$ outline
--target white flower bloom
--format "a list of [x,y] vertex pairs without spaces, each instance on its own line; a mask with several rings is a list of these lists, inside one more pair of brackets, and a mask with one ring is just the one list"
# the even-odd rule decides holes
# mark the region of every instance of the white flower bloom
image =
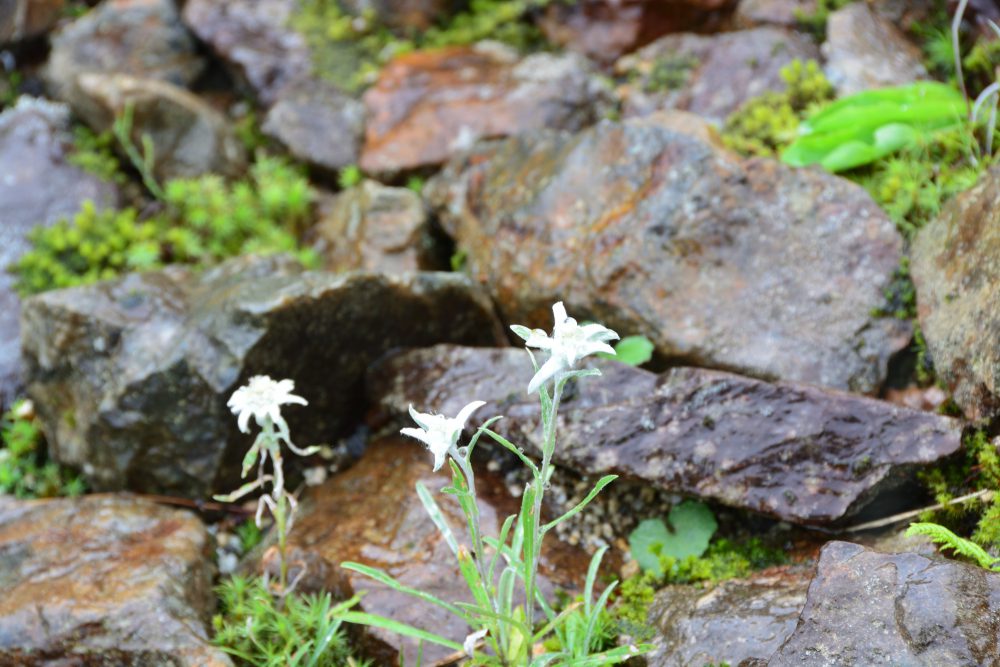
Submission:
[[526,346],[549,351],[550,357],[538,370],[530,382],[528,388],[528,393],[534,393],[547,381],[575,368],[578,362],[585,357],[598,352],[615,354],[614,350],[606,341],[619,339],[619,334],[599,324],[588,324],[581,327],[575,319],[568,317],[563,302],[557,302],[552,308],[555,322],[552,337],[539,329],[532,330],[518,325],[510,326],[515,334],[524,339]]
[[463,648],[466,654],[471,657],[473,654],[477,644],[481,640],[487,635],[487,629],[485,628],[470,634],[464,639]]
[[434,471],[439,470],[443,464],[447,455],[456,444],[471,414],[486,403],[483,401],[473,401],[464,407],[455,418],[448,418],[441,415],[426,414],[418,412],[410,405],[409,410],[410,415],[420,428],[403,428],[400,432],[404,435],[408,435],[424,442],[434,456]]
[[275,381],[267,376],[255,376],[250,378],[247,384],[234,392],[227,404],[234,414],[238,415],[238,425],[241,432],[249,434],[249,420],[252,415],[258,425],[262,427],[267,417],[282,430],[288,430],[281,413],[281,406],[285,404],[296,404],[307,405],[307,400],[291,393],[294,389],[294,382],[289,379]]

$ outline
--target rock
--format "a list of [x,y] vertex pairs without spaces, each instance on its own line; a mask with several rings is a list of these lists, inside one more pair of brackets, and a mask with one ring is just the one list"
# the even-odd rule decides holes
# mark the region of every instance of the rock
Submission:
[[153,174],[161,182],[174,178],[195,177],[209,172],[231,177],[239,176],[246,167],[245,150],[224,116],[192,93],[163,81],[136,78],[127,75],[86,73],[76,79],[81,100],[76,110],[95,131],[100,132],[110,129],[117,118],[122,117],[130,105],[133,111],[132,140],[140,149],[145,135],[151,139],[154,149]]
[[285,86],[299,78],[308,76],[312,69],[310,52],[304,38],[289,26],[297,0],[187,0],[182,11],[182,18],[190,30],[201,40],[206,43],[219,58],[229,66],[239,80],[245,83],[266,108],[278,100],[278,94]]
[[344,0],[343,5],[348,11],[360,16],[370,13],[376,21],[398,32],[411,33],[416,30],[426,30],[453,12],[464,7],[460,0]]
[[0,46],[23,40],[34,38],[44,34],[54,27],[64,11],[65,0],[0,0]]
[[976,665],[996,664],[997,625],[1000,618],[1000,575],[973,565],[910,553],[884,554],[851,543],[834,541],[824,547],[797,628],[767,663],[768,667],[809,664],[840,665]]
[[72,499],[20,501],[0,496],[0,589],[0,663],[7,665],[141,665],[152,667],[231,667],[231,660],[221,651],[209,645],[206,624],[214,608],[210,539],[200,520],[192,514],[126,496],[93,495]]
[[467,255],[466,271],[490,290],[506,321],[550,328],[552,303],[562,300],[578,318],[600,321],[623,335],[643,334],[653,341],[659,354],[677,363],[725,369],[762,378],[798,381],[873,394],[885,378],[888,359],[908,342],[907,325],[872,313],[884,305],[884,292],[900,262],[901,242],[892,222],[859,186],[818,170],[792,169],[768,159],[742,160],[656,116],[617,123],[605,122],[578,134],[541,132],[484,145],[453,161],[423,191],[445,228]]
[[809,16],[816,12],[817,0],[740,0],[733,16],[733,23],[740,28],[750,28],[765,25],[771,25],[794,29],[800,26],[800,16]]
[[996,260],[1000,247],[1000,171],[993,168],[970,190],[958,196],[944,208],[940,215],[921,230],[913,243],[911,269],[918,296],[918,316],[937,375],[950,389],[953,399],[970,419],[983,420],[1000,414],[1000,348],[996,345],[1000,336],[1000,267]]
[[304,80],[286,87],[277,101],[268,111],[261,128],[264,133],[281,144],[296,158],[328,172],[335,172],[343,167],[357,163],[364,129],[364,105],[338,91],[333,86],[320,81]]
[[783,90],[787,87],[780,75],[780,70],[794,60],[819,60],[819,50],[808,38],[800,34],[772,27],[754,29],[704,36],[689,33],[665,36],[615,64],[615,69],[622,76],[630,75],[635,78],[624,90],[623,112],[626,117],[647,115],[657,110],[680,109],[698,114],[715,123],[722,124],[727,116],[749,100],[766,92]]
[[85,103],[76,87],[77,78],[84,73],[126,74],[140,78],[158,79],[186,88],[204,68],[204,61],[197,52],[195,42],[182,24],[173,0],[108,0],[59,30],[52,39],[52,51],[45,69],[45,76],[51,95],[76,107]]
[[[914,467],[936,461],[959,450],[962,426],[957,420],[899,407],[881,401],[787,383],[774,384],[717,371],[677,367],[660,376],[613,362],[595,362],[605,376],[580,382],[562,401],[556,462],[587,475],[617,474],[647,483],[666,492],[687,494],[796,523],[825,524],[854,513],[879,493],[902,481]],[[484,349],[439,346],[392,356],[369,372],[367,391],[384,416],[404,420],[410,403],[420,410],[453,416],[470,400],[484,400],[490,404],[477,412],[478,419],[500,414],[505,416],[495,427],[529,450],[540,451],[541,426],[537,397],[525,394],[532,371],[526,354],[518,348]]]
[[766,659],[776,651],[796,627],[799,615],[805,603],[811,572],[800,566],[784,566],[755,573],[747,579],[725,581],[706,589],[694,586],[668,586],[658,592],[649,612],[649,624],[657,630],[653,652],[646,656],[648,667],[700,667],[725,664],[736,665],[750,658]]
[[[355,561],[384,570],[405,585],[436,595],[447,601],[473,602],[453,555],[426,512],[415,491],[416,482],[422,481],[435,497],[460,541],[466,536],[464,518],[453,497],[438,492],[452,480],[447,472],[432,473],[432,458],[419,441],[396,437],[371,443],[358,463],[307,495],[290,537],[290,544],[315,552],[330,562]],[[430,630],[461,643],[470,630],[441,608],[417,601],[353,572],[346,572],[354,592],[366,592],[361,603],[365,611]],[[582,552],[556,543],[550,535],[543,550],[542,587],[550,594],[554,585],[579,591],[590,558]],[[484,535],[496,536],[503,519],[519,510],[519,501],[508,496],[500,478],[477,470],[481,517]],[[402,664],[415,664],[417,643],[383,631],[372,631],[375,641],[369,648],[377,665],[400,664],[398,653],[402,651],[405,658]],[[433,664],[452,651],[429,643],[424,648],[422,664]]]
[[821,48],[826,59],[825,73],[836,89],[838,97],[872,89],[906,84],[928,76],[922,61],[920,50],[905,38],[894,25],[879,16],[864,2],[852,3],[830,14],[827,25],[827,39]]
[[83,287],[45,293],[26,300],[22,318],[29,393],[41,417],[53,459],[82,468],[94,488],[176,493],[196,498],[236,487],[240,459],[251,441],[239,432],[225,401],[253,374],[295,379],[297,393],[309,400],[309,408],[290,409],[286,417],[299,444],[331,442],[353,429],[363,406],[362,385],[366,366],[393,347],[427,345],[445,341],[487,345],[500,337],[489,300],[462,275],[423,272],[394,278],[377,274],[305,272],[289,259],[234,259],[198,276],[178,267]]
[[538,22],[548,41],[584,55],[603,64],[610,64],[620,56],[648,43],[664,34],[694,29],[705,30],[718,27],[728,10],[736,4],[735,0],[584,0],[573,3],[549,3]]
[[509,136],[541,128],[577,130],[597,120],[608,106],[610,92],[582,57],[569,54],[536,53],[518,61],[516,54],[501,47],[455,48],[411,53],[394,59],[382,70],[377,83],[362,96],[369,115],[360,166],[367,173],[390,173],[438,165],[482,138]]
[[394,273],[445,268],[431,236],[428,214],[419,195],[407,188],[388,187],[370,179],[337,195],[321,212],[320,220],[314,231],[318,238],[314,246],[324,258],[327,269],[337,272],[355,270],[378,271]]
[[[77,212],[85,201],[93,201],[98,207],[113,206],[118,201],[115,187],[69,163],[72,137],[69,133],[69,109],[61,105],[22,96],[16,106],[0,114],[0,249],[0,266],[5,268],[15,263],[30,246],[26,234],[37,226],[50,225]],[[0,308],[6,315],[0,319],[0,404],[8,406],[21,385],[20,339],[18,322],[19,300],[14,290],[14,277],[6,271],[0,271]]]

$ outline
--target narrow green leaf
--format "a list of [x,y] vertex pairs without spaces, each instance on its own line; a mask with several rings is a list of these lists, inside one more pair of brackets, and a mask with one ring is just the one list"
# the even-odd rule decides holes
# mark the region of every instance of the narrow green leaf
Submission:
[[429,593],[405,585],[381,570],[356,562],[347,561],[340,564],[342,568],[350,571],[354,571],[364,575],[397,591],[420,599],[440,607],[458,616],[468,623],[468,619],[463,614],[459,607],[444,601]]
[[459,545],[440,508],[426,487],[422,482],[418,481],[416,485],[417,494],[433,522],[440,532],[451,550],[456,557],[458,557]]
[[350,611],[343,614],[343,620],[350,623],[381,628],[405,636],[426,641],[440,645],[455,651],[462,651],[463,647],[458,643],[430,632],[387,618],[363,612]]
[[581,502],[561,516],[542,527],[542,531],[546,532],[553,528],[559,524],[577,514],[589,504],[600,492],[603,488],[619,477],[616,475],[606,475],[599,480],[595,486]]

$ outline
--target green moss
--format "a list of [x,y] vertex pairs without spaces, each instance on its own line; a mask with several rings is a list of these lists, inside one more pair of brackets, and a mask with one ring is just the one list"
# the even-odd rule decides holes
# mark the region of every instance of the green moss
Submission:
[[800,28],[814,35],[820,41],[825,40],[827,22],[831,13],[850,4],[856,0],[816,0],[815,8],[811,12],[796,10],[795,16]]
[[833,98],[833,88],[815,61],[803,61],[796,59],[780,71],[787,88],[780,92],[767,92],[747,102],[727,118],[722,131],[723,142],[730,148],[746,156],[775,156],[795,139],[799,123],[815,106]]
[[667,91],[677,89],[683,86],[688,80],[692,71],[698,64],[698,59],[689,54],[668,53],[655,59],[651,65],[648,72],[643,78],[642,87],[645,92],[652,93]]
[[23,83],[23,77],[17,70],[7,71],[0,66],[0,109],[9,106],[13,106],[19,97],[21,84]]
[[253,166],[248,179],[230,183],[214,175],[168,181],[164,188],[164,210],[142,220],[135,209],[97,211],[93,203],[87,203],[76,216],[49,227],[37,228],[28,236],[33,246],[12,269],[17,277],[16,289],[24,295],[112,278],[125,272],[155,269],[174,262],[202,267],[241,254],[288,252],[296,254],[306,265],[315,266],[318,260],[312,251],[299,247],[298,237],[311,216],[312,191],[304,175],[278,159],[260,157]]
[[268,145],[268,139],[263,133],[260,127],[258,113],[253,107],[248,106],[244,112],[236,117],[232,125],[234,132],[249,154],[254,154]]
[[358,165],[348,165],[340,170],[338,177],[338,184],[341,189],[348,189],[357,185],[365,178]]
[[126,175],[122,172],[120,163],[114,151],[115,147],[115,138],[112,132],[108,131],[98,134],[86,126],[78,124],[73,131],[73,149],[67,160],[72,164],[107,181],[121,184],[126,181]]
[[46,460],[42,433],[28,402],[19,401],[4,415],[0,429],[0,494],[11,494],[19,498],[31,498],[79,495],[85,491],[84,481],[73,473],[53,462]]

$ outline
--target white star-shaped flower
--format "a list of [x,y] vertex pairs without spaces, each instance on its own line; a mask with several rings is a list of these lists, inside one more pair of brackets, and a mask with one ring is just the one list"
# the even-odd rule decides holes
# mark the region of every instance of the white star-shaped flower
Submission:
[[473,412],[486,403],[482,401],[473,401],[467,405],[453,418],[448,418],[441,415],[428,414],[417,412],[411,405],[408,410],[412,418],[420,428],[402,428],[401,433],[415,438],[426,444],[434,457],[434,471],[440,470],[448,454],[457,443],[467,421]]
[[575,368],[578,362],[585,357],[598,352],[603,352],[614,355],[615,351],[606,341],[619,339],[619,334],[599,324],[579,325],[576,320],[568,316],[562,302],[557,302],[552,308],[555,322],[552,337],[540,329],[532,330],[520,325],[512,325],[511,330],[525,341],[525,346],[549,351],[550,357],[538,370],[530,382],[528,388],[528,393],[534,393],[547,381]]
[[240,431],[249,434],[249,420],[251,415],[262,429],[267,418],[280,428],[286,425],[281,414],[281,406],[287,404],[308,404],[304,398],[291,393],[294,389],[294,382],[289,379],[275,381],[268,376],[261,375],[250,378],[247,384],[237,389],[230,398],[227,405],[237,417]]
[[463,649],[468,656],[472,656],[479,643],[487,634],[488,630],[485,628],[467,635],[463,643]]

